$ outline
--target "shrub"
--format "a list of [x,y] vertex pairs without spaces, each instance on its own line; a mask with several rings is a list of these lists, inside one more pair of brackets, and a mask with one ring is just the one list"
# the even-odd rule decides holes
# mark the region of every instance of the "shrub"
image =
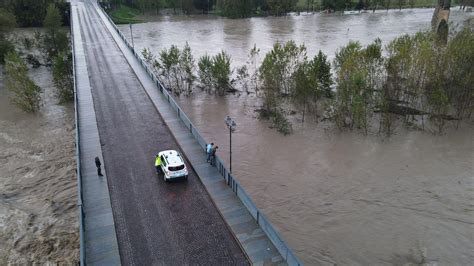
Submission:
[[28,76],[27,73],[28,69],[26,64],[16,52],[11,52],[7,54],[5,61],[6,83],[7,90],[8,89],[14,93],[14,95],[11,99],[12,103],[19,107],[26,112],[32,113],[38,111],[40,107],[41,103],[41,88],[34,83]]

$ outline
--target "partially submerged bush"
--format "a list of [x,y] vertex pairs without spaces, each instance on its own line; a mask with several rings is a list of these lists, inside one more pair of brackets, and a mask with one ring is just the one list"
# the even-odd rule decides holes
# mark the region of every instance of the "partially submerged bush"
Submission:
[[20,56],[15,52],[11,52],[7,54],[5,61],[6,83],[6,88],[13,92],[15,94],[11,99],[12,103],[19,107],[26,112],[32,113],[38,111],[41,105],[41,88],[34,83],[28,76],[27,73],[28,69],[26,64]]

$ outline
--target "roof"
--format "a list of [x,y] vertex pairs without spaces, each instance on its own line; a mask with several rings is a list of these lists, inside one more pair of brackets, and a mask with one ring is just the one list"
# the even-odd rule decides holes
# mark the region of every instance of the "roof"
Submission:
[[184,161],[180,154],[175,150],[167,150],[159,152],[159,156],[163,156],[162,155],[166,158],[166,160],[169,166],[178,166],[183,164],[184,162]]

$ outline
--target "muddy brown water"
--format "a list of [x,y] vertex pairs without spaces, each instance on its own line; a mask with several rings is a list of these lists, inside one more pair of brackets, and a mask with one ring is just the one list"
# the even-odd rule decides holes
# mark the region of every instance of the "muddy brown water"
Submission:
[[[229,134],[224,121],[225,114],[230,114],[237,122],[237,129],[233,135],[233,173],[305,264],[312,265],[324,264],[369,265],[411,264],[470,265],[474,259],[474,150],[472,121],[455,131],[451,126],[444,135],[438,136],[428,132],[412,131],[399,127],[393,137],[383,138],[374,133],[364,136],[359,132],[340,132],[328,123],[311,121],[301,124],[298,116],[292,117],[294,133],[286,137],[269,128],[267,123],[257,120],[254,111],[260,103],[253,95],[229,95],[221,98],[196,91],[194,96],[178,98],[179,103],[206,139],[220,145],[219,154],[229,164]],[[260,58],[271,49],[274,42],[292,39],[307,46],[309,56],[315,55],[320,48],[332,59],[336,50],[351,39],[367,44],[380,37],[384,45],[397,36],[429,29],[433,9],[415,9],[411,10],[380,12],[348,16],[322,15],[255,18],[235,20],[202,16],[173,16],[147,17],[151,22],[133,25],[134,42],[137,49],[150,48],[155,54],[174,43],[182,48],[187,40],[196,58],[206,53],[214,54],[223,49],[231,55],[234,68],[247,62],[248,51],[255,43],[261,50]],[[453,9],[450,20],[456,25],[472,25],[473,14],[465,13]],[[129,25],[121,25],[122,30],[130,37]]]
[[[74,121],[74,105],[58,105],[55,97],[50,70],[45,67],[29,70],[29,76],[44,90],[42,94],[43,106],[38,114],[27,114],[10,103],[9,98],[13,95],[5,89],[3,68],[0,67],[0,265],[60,264],[65,265],[77,264],[79,260],[79,241],[77,203],[77,183],[75,174]],[[32,37],[35,29],[21,29],[15,31],[15,35]],[[37,51],[28,51],[28,53],[37,53]]]

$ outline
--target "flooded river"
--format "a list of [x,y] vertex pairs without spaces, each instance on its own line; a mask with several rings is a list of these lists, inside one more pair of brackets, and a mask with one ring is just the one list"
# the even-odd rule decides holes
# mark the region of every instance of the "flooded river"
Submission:
[[[408,131],[399,126],[393,137],[383,138],[373,133],[365,137],[359,132],[340,132],[329,123],[312,121],[300,123],[297,116],[291,118],[294,125],[294,134],[285,137],[269,127],[268,123],[257,120],[254,111],[260,102],[252,95],[231,95],[220,97],[197,92],[193,96],[177,100],[207,140],[217,143],[220,155],[229,163],[228,131],[224,122],[225,115],[229,114],[237,121],[237,129],[233,135],[233,172],[257,204],[269,218],[303,262],[308,265],[329,264],[358,265],[397,265],[426,263],[444,265],[470,265],[474,259],[474,130],[472,121],[455,130],[450,126],[445,135],[439,136],[426,132]],[[245,63],[249,49],[255,44],[265,52],[271,49],[274,42],[292,39],[307,46],[309,55],[313,55],[320,49],[332,58],[337,48],[354,39],[366,44],[378,37],[386,44],[398,35],[429,29],[433,9],[380,12],[349,16],[324,15],[258,18],[235,20],[211,17],[158,17],[155,22],[134,25],[134,42],[138,49],[149,47],[155,54],[174,43],[182,47],[188,40],[196,58],[206,53],[214,54],[223,49],[232,55],[234,67]],[[453,10],[451,18],[454,23],[461,24],[474,16]],[[125,33],[129,33],[129,26],[121,26]]]
[[[75,172],[74,105],[59,105],[54,95],[54,88],[50,69],[43,66],[29,71],[30,78],[44,90],[41,95],[43,104],[38,114],[26,114],[8,100],[14,95],[5,88],[4,68],[0,66],[0,265],[77,265],[79,261],[79,240],[77,202],[77,182]],[[22,37],[32,38],[35,29],[16,29],[15,34],[18,40]],[[25,52],[39,55],[39,51],[32,49]]]

